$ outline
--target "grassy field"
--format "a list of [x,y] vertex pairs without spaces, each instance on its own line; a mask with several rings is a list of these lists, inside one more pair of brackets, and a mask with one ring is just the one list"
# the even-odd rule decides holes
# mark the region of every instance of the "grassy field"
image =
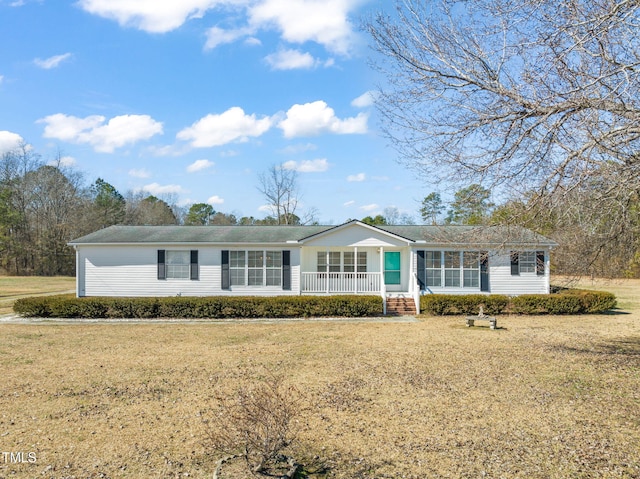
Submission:
[[0,315],[12,313],[12,307],[15,300],[24,297],[38,294],[54,294],[75,291],[75,277],[24,277],[0,276]]
[[[607,315],[567,317],[499,317],[498,330],[464,327],[462,318],[427,318],[415,323],[347,322],[292,322],[248,324],[0,324],[0,450],[0,477],[43,478],[133,477],[150,478],[182,477],[211,478],[218,458],[205,447],[203,419],[210,414],[213,396],[235,390],[239,385],[259,383],[268,373],[283,374],[303,395],[306,406],[297,425],[299,440],[290,453],[305,465],[326,467],[326,478],[640,478],[640,280],[586,285],[619,294],[621,310]],[[10,453],[26,462],[12,464]]]

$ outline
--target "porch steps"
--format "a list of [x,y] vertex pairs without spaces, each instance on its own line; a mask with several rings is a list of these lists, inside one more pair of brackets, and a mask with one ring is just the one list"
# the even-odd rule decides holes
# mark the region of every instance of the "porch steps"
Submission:
[[415,304],[412,298],[404,297],[386,297],[386,314],[389,316],[401,316],[416,315],[416,311]]

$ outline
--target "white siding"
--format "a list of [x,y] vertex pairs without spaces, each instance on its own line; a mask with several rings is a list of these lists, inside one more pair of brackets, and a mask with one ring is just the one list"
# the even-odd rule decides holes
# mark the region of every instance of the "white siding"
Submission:
[[330,232],[321,234],[313,238],[304,241],[304,246],[333,247],[396,247],[407,246],[409,241],[394,236],[381,231],[377,231],[355,224]]
[[549,253],[545,251],[545,276],[539,276],[534,272],[522,273],[518,275],[511,275],[510,251],[502,251],[492,253],[489,260],[490,270],[489,275],[492,294],[518,295],[523,294],[549,294]]
[[[279,295],[299,293],[300,250],[296,248],[271,247],[265,248],[280,250],[287,249],[291,251],[291,291],[285,291],[280,288],[235,287],[230,291],[221,289],[221,250],[230,248],[197,245],[173,246],[104,246],[78,246],[78,283],[77,292],[79,296],[121,296],[125,297],[144,296],[170,296],[251,295]],[[181,279],[157,280],[157,249],[174,250],[198,250],[199,280]],[[251,248],[234,248],[247,250]]]
[[[435,288],[430,288],[431,293],[438,294],[500,294],[509,295],[532,294],[545,294],[549,293],[549,252],[545,250],[545,276],[538,276],[535,272],[529,273],[522,273],[519,275],[511,275],[510,251],[489,251],[489,292],[481,292],[480,287],[476,288],[467,288],[462,287],[450,288],[445,287]],[[417,272],[417,250],[414,250],[413,261],[413,270]],[[445,248],[421,248],[416,249],[435,250],[456,250]]]

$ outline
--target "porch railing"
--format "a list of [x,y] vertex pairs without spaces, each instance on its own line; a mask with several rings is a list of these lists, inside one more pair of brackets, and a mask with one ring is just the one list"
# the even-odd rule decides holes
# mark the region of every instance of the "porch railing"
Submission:
[[337,273],[315,272],[303,272],[301,289],[303,293],[380,293],[381,289],[381,273]]

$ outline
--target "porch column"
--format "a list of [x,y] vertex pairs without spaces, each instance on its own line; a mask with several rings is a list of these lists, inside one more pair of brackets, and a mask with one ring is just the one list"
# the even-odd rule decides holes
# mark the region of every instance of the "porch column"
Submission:
[[354,276],[353,274],[354,280],[354,294],[358,294],[358,249],[356,245],[354,248]]
[[381,246],[379,249],[380,253],[380,293],[382,297],[383,301],[383,314],[386,315],[386,287],[384,281],[384,247]]
[[329,294],[330,292],[330,277],[329,273],[330,269],[329,262],[329,250],[328,247],[325,253],[326,271],[325,276],[326,274],[326,293]]

